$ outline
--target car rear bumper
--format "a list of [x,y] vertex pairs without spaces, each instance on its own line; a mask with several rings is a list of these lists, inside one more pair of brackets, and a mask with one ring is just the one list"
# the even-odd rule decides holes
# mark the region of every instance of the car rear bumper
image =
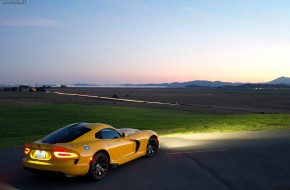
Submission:
[[48,161],[35,160],[27,158],[24,158],[23,161],[23,167],[26,169],[35,171],[39,170],[40,171],[48,171],[58,173],[62,173],[67,175],[76,176],[85,175],[88,173],[89,167],[89,163],[81,163],[77,160],[65,160],[53,161],[48,162]]

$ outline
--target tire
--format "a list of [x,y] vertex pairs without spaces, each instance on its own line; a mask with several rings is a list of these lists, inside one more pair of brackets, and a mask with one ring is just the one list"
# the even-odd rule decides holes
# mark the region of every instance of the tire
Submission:
[[156,156],[159,148],[159,144],[158,140],[154,137],[150,137],[150,139],[148,141],[146,152],[146,156],[149,157],[151,157]]
[[98,181],[102,180],[108,171],[109,167],[109,160],[107,156],[107,155],[102,152],[98,152],[100,153],[95,154],[90,164],[89,174],[94,180]]

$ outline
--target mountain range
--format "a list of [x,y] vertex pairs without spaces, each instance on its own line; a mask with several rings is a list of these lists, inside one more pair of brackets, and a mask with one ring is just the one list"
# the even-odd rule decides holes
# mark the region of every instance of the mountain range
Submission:
[[271,81],[263,83],[235,83],[229,82],[215,81],[201,80],[197,80],[185,82],[162,83],[156,84],[157,83],[145,84],[122,84],[118,86],[129,87],[148,87],[146,86],[155,87],[215,87],[230,86],[234,87],[241,86],[241,85],[248,86],[245,84],[251,84],[251,86],[255,85],[259,85],[263,84],[265,86],[269,85],[273,86],[278,85],[282,85],[290,86],[290,77],[286,77],[282,76],[283,77],[280,77]]
[[281,77],[280,77],[276,79],[269,82],[267,83],[270,84],[283,84],[290,85],[290,78],[289,77],[285,77],[283,76]]
[[[202,80],[198,80],[183,82],[161,83],[138,84],[123,84],[105,85],[78,83],[65,85],[63,86],[74,87],[167,87],[171,88],[186,87],[227,87],[248,88],[290,88],[290,77],[285,77],[283,76],[268,82],[260,83],[252,83],[230,82],[214,81]],[[46,86],[54,87],[58,87],[62,85],[51,84],[47,85],[38,84],[35,86],[39,87]],[[5,87],[18,86],[16,85],[7,85],[3,84],[2,86],[0,83],[0,87]]]

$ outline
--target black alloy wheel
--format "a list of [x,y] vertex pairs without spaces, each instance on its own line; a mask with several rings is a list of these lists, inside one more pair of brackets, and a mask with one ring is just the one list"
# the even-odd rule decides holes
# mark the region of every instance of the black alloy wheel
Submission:
[[152,157],[156,155],[158,151],[159,147],[159,143],[157,139],[154,137],[150,137],[150,138],[147,145],[146,156],[148,157]]
[[109,161],[107,155],[102,152],[98,152],[93,158],[90,164],[90,170],[89,172],[91,176],[94,180],[99,181],[103,179],[109,168]]

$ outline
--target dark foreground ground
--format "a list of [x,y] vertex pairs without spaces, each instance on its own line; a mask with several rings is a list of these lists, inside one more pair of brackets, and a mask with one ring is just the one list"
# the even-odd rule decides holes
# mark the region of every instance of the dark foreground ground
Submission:
[[290,156],[290,130],[282,131],[268,131],[213,134],[198,134],[186,136],[169,136],[161,138],[161,144],[162,148],[158,156],[149,159],[145,158],[141,158],[134,161],[111,170],[103,181],[99,182],[92,182],[84,177],[67,178],[58,176],[40,176],[23,170],[21,165],[22,153],[22,148],[1,149],[2,155],[0,159],[0,189],[130,189],[205,189],[209,190],[230,189],[290,190],[290,164],[289,160]]

